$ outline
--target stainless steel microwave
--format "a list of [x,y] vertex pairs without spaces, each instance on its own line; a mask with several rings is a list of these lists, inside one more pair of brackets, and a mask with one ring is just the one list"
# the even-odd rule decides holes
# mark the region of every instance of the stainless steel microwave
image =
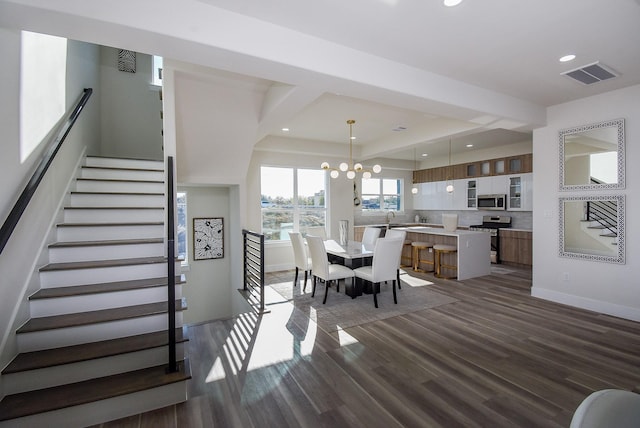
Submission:
[[480,210],[506,210],[506,194],[491,194],[489,195],[478,195],[477,200],[477,208]]

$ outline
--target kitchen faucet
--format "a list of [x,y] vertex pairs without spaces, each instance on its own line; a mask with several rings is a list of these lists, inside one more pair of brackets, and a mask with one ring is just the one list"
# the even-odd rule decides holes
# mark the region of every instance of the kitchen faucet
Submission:
[[388,211],[386,215],[386,222],[388,226],[390,222],[390,218],[389,216],[391,213],[391,217],[395,218],[395,212],[393,211]]

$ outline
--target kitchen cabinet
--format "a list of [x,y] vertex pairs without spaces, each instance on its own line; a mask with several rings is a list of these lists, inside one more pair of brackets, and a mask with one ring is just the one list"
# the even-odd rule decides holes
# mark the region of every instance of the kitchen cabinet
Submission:
[[476,180],[477,190],[477,195],[502,194],[506,196],[508,188],[508,182],[506,176],[492,176],[488,177],[481,177]]
[[528,266],[532,266],[532,232],[524,230],[504,229],[500,229],[499,233],[500,245],[500,259],[502,263]]
[[477,207],[477,180],[467,180],[466,193],[466,206],[469,210]]
[[[449,210],[454,209],[454,196],[456,192],[450,193],[446,192],[447,181],[436,181],[438,182],[419,183],[418,188],[418,194],[414,195],[414,209],[423,210]],[[456,185],[454,181],[454,189]]]
[[532,198],[532,173],[526,173],[528,174],[514,175],[507,176],[508,180],[509,190],[507,194],[508,200],[508,209],[512,211],[531,211],[533,203]]

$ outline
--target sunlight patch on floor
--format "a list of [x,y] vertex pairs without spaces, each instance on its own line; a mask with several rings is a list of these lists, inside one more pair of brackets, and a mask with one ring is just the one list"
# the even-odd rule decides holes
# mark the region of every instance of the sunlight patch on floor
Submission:
[[401,276],[402,285],[408,285],[412,287],[419,287],[429,285],[433,285],[434,283],[423,279],[411,276],[407,274],[408,275],[405,275]]
[[337,330],[340,346],[346,346],[351,344],[358,343],[358,340],[345,331],[341,328]]
[[205,382],[208,383],[215,382],[222,379],[226,377],[224,368],[220,357],[217,357],[215,361],[206,378]]

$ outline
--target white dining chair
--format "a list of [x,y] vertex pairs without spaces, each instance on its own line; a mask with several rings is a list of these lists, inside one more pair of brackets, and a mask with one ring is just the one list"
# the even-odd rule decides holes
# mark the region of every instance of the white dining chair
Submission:
[[306,228],[306,234],[309,235],[318,236],[322,238],[323,240],[327,240],[327,237],[326,230],[325,226],[312,226]]
[[325,294],[323,304],[325,304],[327,299],[328,291],[331,281],[335,281],[337,290],[339,293],[339,279],[354,278],[354,271],[348,267],[338,264],[329,264],[327,255],[323,239],[317,236],[308,235],[306,239],[311,257],[312,265],[313,288],[312,293],[313,298],[315,293],[317,278],[319,278],[325,282]]
[[[401,239],[403,243],[403,247],[406,242],[406,231],[399,230],[393,229],[388,229],[385,233],[385,238],[396,239]],[[402,249],[401,249],[398,260],[397,273],[398,288],[401,289],[400,273],[400,269],[402,254]]]
[[289,232],[289,234],[292,244],[294,256],[295,271],[294,286],[297,286],[298,282],[299,269],[304,270],[304,276],[303,291],[305,291],[308,277],[308,274],[311,274],[311,270],[312,266],[310,257],[308,256],[302,235],[298,232]]
[[381,238],[376,241],[372,263],[372,265],[360,267],[353,271],[356,277],[371,283],[375,307],[378,308],[377,296],[377,292],[376,288],[380,287],[380,284],[385,281],[392,281],[394,302],[397,305],[396,284],[396,279],[399,253],[401,252],[404,241],[401,239]]
[[374,245],[376,241],[379,237],[381,232],[381,229],[376,227],[365,227],[365,228],[362,239],[362,244],[367,245]]

